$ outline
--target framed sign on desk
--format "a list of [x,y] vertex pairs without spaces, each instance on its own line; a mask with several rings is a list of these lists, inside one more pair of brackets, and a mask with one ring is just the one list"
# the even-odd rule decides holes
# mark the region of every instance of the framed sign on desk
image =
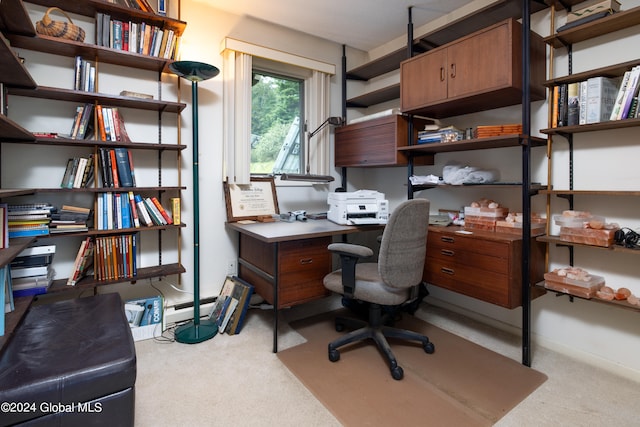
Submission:
[[231,184],[224,182],[224,188],[228,222],[235,222],[243,220],[256,220],[260,217],[279,214],[279,210],[275,185],[273,177],[267,178],[256,178],[252,177],[250,184]]

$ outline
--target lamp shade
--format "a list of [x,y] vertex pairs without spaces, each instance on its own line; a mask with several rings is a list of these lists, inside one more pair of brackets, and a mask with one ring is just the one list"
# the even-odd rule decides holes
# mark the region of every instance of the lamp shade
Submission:
[[195,61],[178,61],[171,63],[168,67],[176,75],[192,82],[198,82],[210,79],[218,75],[220,71],[218,68],[212,65]]

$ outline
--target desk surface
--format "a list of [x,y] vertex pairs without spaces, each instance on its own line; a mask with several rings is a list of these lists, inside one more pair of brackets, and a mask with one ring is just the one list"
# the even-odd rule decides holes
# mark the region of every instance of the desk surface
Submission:
[[227,227],[265,242],[270,243],[337,235],[355,233],[366,231],[380,230],[384,228],[384,224],[355,226],[351,225],[340,225],[326,219],[322,219],[316,220],[310,219],[306,221],[299,221],[289,222],[281,221],[265,223],[259,223],[259,222],[247,224],[231,223],[226,223]]

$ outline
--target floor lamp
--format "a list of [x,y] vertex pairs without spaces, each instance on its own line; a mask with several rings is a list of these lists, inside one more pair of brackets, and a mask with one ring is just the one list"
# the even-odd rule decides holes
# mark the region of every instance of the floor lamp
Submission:
[[198,82],[213,78],[219,74],[219,69],[214,66],[204,63],[192,61],[177,61],[169,64],[169,68],[174,74],[191,82],[192,86],[192,139],[193,201],[194,211],[193,218],[194,240],[194,283],[193,287],[194,301],[194,313],[193,320],[177,328],[174,334],[175,340],[182,343],[193,344],[202,342],[215,336],[218,330],[217,324],[209,320],[200,320],[200,298],[199,249],[199,197],[198,140]]

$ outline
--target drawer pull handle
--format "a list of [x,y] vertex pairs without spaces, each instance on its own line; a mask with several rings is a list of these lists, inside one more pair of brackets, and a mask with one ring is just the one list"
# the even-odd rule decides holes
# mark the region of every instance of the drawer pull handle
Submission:
[[442,238],[441,236],[441,241],[448,243],[454,243],[455,241],[456,240],[452,237],[447,236],[443,236]]
[[441,253],[442,255],[449,256],[454,256],[455,254],[455,252],[451,250],[443,249],[442,248]]
[[456,64],[451,64],[451,75],[450,73],[451,78],[455,78],[456,76]]
[[305,265],[310,264],[314,261],[313,260],[312,258],[307,258],[303,259],[300,259],[300,264]]
[[449,268],[443,268],[445,267],[441,268],[441,272],[445,273],[446,274],[453,275],[455,274],[454,270]]
[[445,69],[446,68],[442,67],[440,69],[440,81],[443,82],[445,81],[446,73],[445,74]]

